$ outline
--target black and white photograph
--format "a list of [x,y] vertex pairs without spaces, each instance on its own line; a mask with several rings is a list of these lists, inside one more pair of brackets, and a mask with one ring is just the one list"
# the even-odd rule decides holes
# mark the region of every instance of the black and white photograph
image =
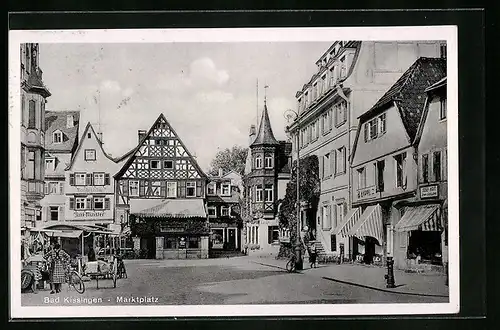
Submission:
[[9,31],[9,54],[10,272],[11,315],[20,318],[155,316],[436,314],[459,312],[458,116],[457,47],[456,26],[429,26],[425,27],[337,28]]

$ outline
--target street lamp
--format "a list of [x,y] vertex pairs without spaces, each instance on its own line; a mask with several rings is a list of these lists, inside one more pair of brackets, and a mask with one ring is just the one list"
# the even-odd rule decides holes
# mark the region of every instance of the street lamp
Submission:
[[[299,164],[300,160],[299,147],[299,131],[297,126],[296,142],[297,156],[296,171],[297,175],[296,184],[296,197],[297,219],[297,224],[296,222],[297,230],[296,235],[297,235],[295,248],[296,262],[295,266],[296,270],[303,270],[302,249],[300,239],[300,232],[301,232],[299,223],[301,219],[300,204],[300,184],[299,180],[300,174],[300,168]],[[288,122],[295,116],[295,119],[298,120],[299,114],[293,110],[287,109],[284,114]]]

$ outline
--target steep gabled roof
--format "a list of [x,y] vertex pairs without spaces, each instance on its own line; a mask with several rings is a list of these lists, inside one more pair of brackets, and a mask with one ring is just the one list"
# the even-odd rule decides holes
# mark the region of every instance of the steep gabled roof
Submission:
[[279,145],[279,143],[275,138],[272,129],[270,121],[266,103],[264,109],[256,138],[250,146],[251,147],[262,145],[268,145],[272,146],[275,145]]
[[155,127],[163,120],[167,124],[169,128],[175,136],[182,146],[187,154],[191,159],[192,164],[203,178],[207,178],[207,176],[198,164],[196,160],[189,151],[186,147],[177,133],[167,120],[162,112],[145,135],[141,139],[137,146],[119,159],[123,161],[126,157],[130,157],[128,159],[122,167],[113,177],[117,178],[121,177],[129,167],[134,160],[137,152],[143,144],[150,136]]
[[[46,111],[45,116],[45,125],[46,129],[45,136],[45,143],[47,151],[60,151],[71,152],[78,140],[79,125],[80,119],[80,111]],[[63,143],[53,143],[53,133],[60,130],[63,134]],[[67,127],[67,116],[71,116],[73,116],[74,126],[70,128]]]
[[90,131],[94,137],[97,141],[100,148],[105,157],[116,163],[116,160],[107,154],[103,148],[101,140],[99,139],[92,126],[90,122],[88,122],[80,140],[80,142],[74,154],[73,155],[70,163],[66,170],[70,170],[71,169],[78,154],[81,148],[83,139],[84,139],[88,132]]
[[395,103],[398,109],[405,128],[412,142],[417,131],[423,111],[425,99],[425,91],[428,87],[437,82],[446,76],[446,60],[441,58],[431,58],[421,57],[409,68],[375,104],[372,108],[359,117],[361,123],[367,120],[384,108]]

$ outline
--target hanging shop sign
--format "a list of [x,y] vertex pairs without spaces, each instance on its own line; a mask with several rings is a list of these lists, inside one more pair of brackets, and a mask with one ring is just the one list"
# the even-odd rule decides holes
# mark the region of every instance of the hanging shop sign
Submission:
[[105,187],[106,186],[74,186],[76,192],[81,193],[108,193],[112,194],[114,192],[108,190],[108,192]]
[[429,198],[438,197],[439,194],[437,185],[432,185],[428,186],[420,187],[420,197],[423,198]]

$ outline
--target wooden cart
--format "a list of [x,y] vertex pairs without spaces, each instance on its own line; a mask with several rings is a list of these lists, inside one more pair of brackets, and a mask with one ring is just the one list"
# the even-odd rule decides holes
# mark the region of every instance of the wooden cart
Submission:
[[113,288],[116,288],[116,284],[118,277],[118,261],[116,257],[114,257],[108,261],[100,260],[93,262],[88,262],[85,266],[83,271],[84,275],[88,277],[92,280],[96,280],[97,290],[99,287],[99,280],[104,280],[111,279],[113,282]]

